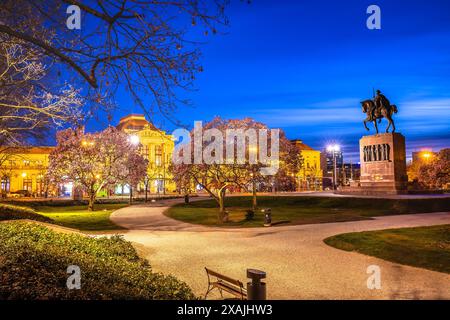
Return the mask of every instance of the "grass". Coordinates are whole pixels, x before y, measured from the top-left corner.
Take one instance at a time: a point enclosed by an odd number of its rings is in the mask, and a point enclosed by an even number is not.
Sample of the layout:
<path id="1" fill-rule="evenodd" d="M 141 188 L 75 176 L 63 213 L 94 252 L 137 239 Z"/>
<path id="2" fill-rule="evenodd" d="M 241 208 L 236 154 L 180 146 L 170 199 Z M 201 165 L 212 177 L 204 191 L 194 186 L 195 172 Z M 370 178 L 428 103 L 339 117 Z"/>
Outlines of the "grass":
<path id="1" fill-rule="evenodd" d="M 284 196 L 280 197 L 268 196 L 262 196 L 257 198 L 259 208 L 268 207 L 272 209 L 272 223 L 276 225 L 299 224 L 307 224 L 350 221 L 371 219 L 371 217 L 386 215 L 419 213 L 445 211 L 450 211 L 450 198 L 426 199 L 389 199 L 367 198 L 331 197 L 294 197 Z M 226 209 L 229 213 L 230 222 L 224 224 L 219 222 L 217 217 L 218 209 L 214 200 L 193 201 L 189 204 L 180 203 L 168 209 L 165 213 L 169 217 L 186 222 L 210 226 L 235 227 L 261 227 L 264 222 L 264 215 L 258 209 L 253 220 L 245 220 L 246 212 L 251 206 L 251 197 L 228 197 L 226 201 Z"/>
<path id="2" fill-rule="evenodd" d="M 42 206 L 36 207 L 36 211 L 40 214 L 53 220 L 54 223 L 65 227 L 79 229 L 80 231 L 97 232 L 108 232 L 113 231 L 122 230 L 125 229 L 113 223 L 109 218 L 112 212 L 116 210 L 127 206 L 127 204 L 121 203 L 116 203 L 112 204 L 96 204 L 94 207 L 95 210 L 90 212 L 85 205 L 71 206 Z"/>
<path id="3" fill-rule="evenodd" d="M 140 258 L 130 243 L 118 236 L 93 238 L 71 233 L 59 233 L 33 222 L 15 221 L 9 221 L 0 224 L 0 300 L 71 299 L 93 299 L 97 300 L 112 299 L 191 299 L 195 298 L 190 288 L 184 283 L 172 276 L 167 276 L 152 271 L 147 260 Z M 66 284 L 70 275 L 67 271 L 69 265 L 78 266 L 81 273 L 81 290 L 68 290 Z"/>
<path id="4" fill-rule="evenodd" d="M 401 264 L 424 268 L 445 273 L 450 273 L 450 225 L 440 225 L 427 227 L 405 228 L 376 231 L 363 232 L 342 234 L 325 239 L 324 242 L 333 247 L 347 251 L 354 251 L 386 260 Z"/>

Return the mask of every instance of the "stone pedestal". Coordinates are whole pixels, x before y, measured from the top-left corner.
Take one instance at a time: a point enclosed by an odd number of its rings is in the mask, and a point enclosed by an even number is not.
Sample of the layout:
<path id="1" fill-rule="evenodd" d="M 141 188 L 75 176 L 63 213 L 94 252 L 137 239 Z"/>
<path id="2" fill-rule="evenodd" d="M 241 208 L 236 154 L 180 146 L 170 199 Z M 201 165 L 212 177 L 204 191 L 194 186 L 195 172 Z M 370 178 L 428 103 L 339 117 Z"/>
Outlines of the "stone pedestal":
<path id="1" fill-rule="evenodd" d="M 373 194 L 403 194 L 407 193 L 406 155 L 405 148 L 405 137 L 399 133 L 385 133 L 375 135 L 365 136 L 360 139 L 360 160 L 361 166 L 360 189 L 361 193 L 370 195 Z"/>

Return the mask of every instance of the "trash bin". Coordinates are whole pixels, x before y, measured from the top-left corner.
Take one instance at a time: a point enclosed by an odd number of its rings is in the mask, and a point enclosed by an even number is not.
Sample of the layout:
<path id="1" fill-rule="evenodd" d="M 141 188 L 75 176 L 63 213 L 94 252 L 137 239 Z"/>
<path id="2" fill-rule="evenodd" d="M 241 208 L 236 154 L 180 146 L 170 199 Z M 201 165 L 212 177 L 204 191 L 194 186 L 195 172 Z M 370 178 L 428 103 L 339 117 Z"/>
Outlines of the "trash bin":
<path id="1" fill-rule="evenodd" d="M 266 278 L 266 273 L 263 271 L 255 269 L 247 269 L 247 278 L 249 278 L 253 281 L 247 283 L 247 299 L 250 300 L 266 300 L 266 283 L 260 281 L 265 278 Z"/>
<path id="2" fill-rule="evenodd" d="M 261 212 L 264 213 L 264 226 L 271 226 L 271 220 L 272 222 L 271 215 L 271 209 L 269 208 L 264 208 L 266 209 L 262 209 Z"/>

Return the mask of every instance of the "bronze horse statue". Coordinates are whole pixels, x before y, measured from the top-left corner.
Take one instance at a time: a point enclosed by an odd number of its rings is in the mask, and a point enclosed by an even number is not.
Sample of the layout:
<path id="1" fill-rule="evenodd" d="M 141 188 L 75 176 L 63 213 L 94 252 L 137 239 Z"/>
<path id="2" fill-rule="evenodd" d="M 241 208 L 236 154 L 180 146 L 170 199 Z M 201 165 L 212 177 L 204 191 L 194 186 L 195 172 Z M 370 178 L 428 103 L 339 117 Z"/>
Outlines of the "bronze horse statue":
<path id="1" fill-rule="evenodd" d="M 368 114 L 366 118 L 363 122 L 365 128 L 369 131 L 369 129 L 366 124 L 368 122 L 373 122 L 377 135 L 379 132 L 377 123 L 377 119 L 379 124 L 383 118 L 386 118 L 389 123 L 386 129 L 386 132 L 390 132 L 388 131 L 392 124 L 392 132 L 395 132 L 395 125 L 392 117 L 394 113 L 398 112 L 396 105 L 390 105 L 387 109 L 387 107 L 383 105 L 378 108 L 376 107 L 374 101 L 370 100 L 365 100 L 361 102 L 363 114 L 364 113 Z M 371 114 L 373 111 L 373 115 Z"/>

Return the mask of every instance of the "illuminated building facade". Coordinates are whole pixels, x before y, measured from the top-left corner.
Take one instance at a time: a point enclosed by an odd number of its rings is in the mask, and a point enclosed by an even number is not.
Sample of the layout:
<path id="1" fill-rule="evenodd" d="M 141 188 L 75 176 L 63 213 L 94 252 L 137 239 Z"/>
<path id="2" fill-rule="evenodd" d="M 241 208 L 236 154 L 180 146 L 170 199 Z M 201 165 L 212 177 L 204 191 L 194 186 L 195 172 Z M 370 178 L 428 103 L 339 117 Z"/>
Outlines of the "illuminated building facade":
<path id="1" fill-rule="evenodd" d="M 169 171 L 169 167 L 171 163 L 171 159 L 174 148 L 174 144 L 173 137 L 158 129 L 146 120 L 144 115 L 138 114 L 132 114 L 125 117 L 121 118 L 117 128 L 126 132 L 136 138 L 141 145 L 141 154 L 149 161 L 146 180 L 139 186 L 138 191 L 145 191 L 145 185 L 146 183 L 148 192 L 161 194 L 176 191 L 176 186 Z M 121 193 L 122 190 L 116 189 L 116 193 Z M 122 192 L 127 193 L 127 189 Z"/>
<path id="2" fill-rule="evenodd" d="M 13 196 L 13 193 L 20 191 L 23 195 L 38 196 L 52 195 L 57 191 L 47 184 L 45 177 L 48 166 L 48 157 L 53 147 L 5 147 L 0 150 L 0 165 L 1 191 L 2 197 L 8 196 Z"/>
<path id="3" fill-rule="evenodd" d="M 307 145 L 301 140 L 292 140 L 291 142 L 299 149 L 303 160 L 302 166 L 298 173 L 296 178 L 297 182 L 296 182 L 298 190 L 322 190 L 322 182 L 321 157 L 321 152 L 314 149 Z"/>

